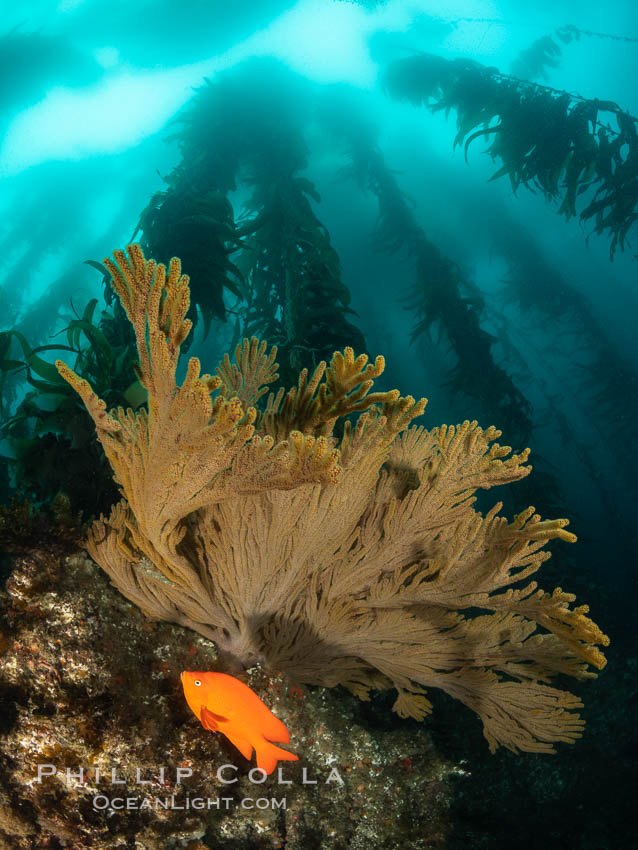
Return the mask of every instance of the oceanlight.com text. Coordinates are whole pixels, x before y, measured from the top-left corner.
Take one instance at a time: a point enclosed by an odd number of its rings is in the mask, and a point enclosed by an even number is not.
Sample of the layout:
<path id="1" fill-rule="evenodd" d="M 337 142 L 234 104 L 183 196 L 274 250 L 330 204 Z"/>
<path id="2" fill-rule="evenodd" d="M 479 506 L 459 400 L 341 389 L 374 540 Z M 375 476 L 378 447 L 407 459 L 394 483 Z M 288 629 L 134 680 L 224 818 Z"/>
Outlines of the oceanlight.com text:
<path id="1" fill-rule="evenodd" d="M 207 809 L 228 810 L 232 808 L 241 808 L 247 810 L 286 809 L 286 798 L 272 798 L 264 797 L 256 798 L 248 797 L 237 800 L 231 797 L 186 797 L 182 799 L 178 799 L 173 795 L 166 797 L 109 797 L 105 795 L 96 795 L 92 801 L 94 810 L 136 810 L 147 809 L 184 810 L 193 809 L 198 810 Z"/>

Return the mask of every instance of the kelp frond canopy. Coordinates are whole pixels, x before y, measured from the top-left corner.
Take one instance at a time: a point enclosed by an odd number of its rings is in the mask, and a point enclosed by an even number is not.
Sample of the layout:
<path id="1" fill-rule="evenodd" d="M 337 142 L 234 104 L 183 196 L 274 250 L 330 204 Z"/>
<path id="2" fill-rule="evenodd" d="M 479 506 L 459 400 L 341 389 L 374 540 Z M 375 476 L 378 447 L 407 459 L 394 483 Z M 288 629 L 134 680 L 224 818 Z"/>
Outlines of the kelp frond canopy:
<path id="1" fill-rule="evenodd" d="M 425 400 L 372 389 L 385 364 L 347 348 L 309 374 L 302 370 L 295 388 L 272 395 L 267 386 L 277 378 L 276 351 L 255 339 L 245 341 L 210 374 L 200 374 L 200 362 L 192 357 L 181 387 L 174 377 L 181 347 L 190 330 L 188 281 L 175 258 L 167 269 L 145 258 L 136 244 L 105 261 L 138 340 L 140 379 L 148 393 L 148 411 L 110 410 L 71 369 L 59 360 L 56 368 L 84 399 L 123 496 L 110 515 L 95 522 L 86 546 L 120 590 L 150 617 L 175 622 L 208 636 L 246 665 L 257 659 L 304 682 L 327 686 L 342 684 L 364 700 L 372 690 L 395 688 L 397 714 L 422 719 L 431 708 L 424 689 L 441 688 L 480 714 L 489 747 L 551 753 L 556 742 L 573 742 L 582 732 L 578 698 L 549 684 L 557 673 L 589 678 L 588 664 L 601 669 L 606 661 L 596 645 L 609 643 L 582 606 L 571 608 L 574 597 L 558 588 L 547 594 L 531 578 L 549 556 L 544 545 L 553 538 L 572 541 L 565 519 L 542 520 L 532 507 L 507 522 L 497 501 L 484 517 L 474 508 L 475 491 L 513 482 L 528 474 L 527 449 L 518 455 L 495 442 L 501 432 L 469 422 L 426 430 L 410 423 L 424 411 Z"/>
<path id="2" fill-rule="evenodd" d="M 433 111 L 454 109 L 457 113 L 457 133 L 453 144 L 465 143 L 465 154 L 472 141 L 482 136 L 492 137 L 488 153 L 502 164 L 490 179 L 508 175 L 514 191 L 521 185 L 540 188 L 548 198 L 561 200 L 559 212 L 569 218 L 577 214 L 577 197 L 591 188 L 580 214 L 581 221 L 594 221 L 594 232 L 611 236 L 610 254 L 612 258 L 617 247 L 624 249 L 629 231 L 638 218 L 638 120 L 610 101 L 591 100 L 505 75 L 471 60 L 447 60 L 431 54 L 419 54 L 392 63 L 385 73 L 385 88 L 391 96 L 408 100 L 417 105 L 426 104 Z M 617 124 L 615 128 L 601 122 L 603 116 Z"/>

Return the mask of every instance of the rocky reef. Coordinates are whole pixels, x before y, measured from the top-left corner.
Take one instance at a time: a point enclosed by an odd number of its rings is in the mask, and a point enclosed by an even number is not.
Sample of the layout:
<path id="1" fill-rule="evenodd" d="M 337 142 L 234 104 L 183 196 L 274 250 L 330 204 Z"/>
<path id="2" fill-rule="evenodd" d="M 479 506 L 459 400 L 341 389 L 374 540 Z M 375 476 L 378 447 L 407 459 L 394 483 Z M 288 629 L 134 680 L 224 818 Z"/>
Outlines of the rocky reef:
<path id="1" fill-rule="evenodd" d="M 424 728 L 398 722 L 389 730 L 372 729 L 361 720 L 360 703 L 343 690 L 304 687 L 255 667 L 240 674 L 292 731 L 290 748 L 300 756 L 299 762 L 282 764 L 267 780 L 222 737 L 204 730 L 186 707 L 178 675 L 183 670 L 224 670 L 211 641 L 174 625 L 151 622 L 109 584 L 106 575 L 83 553 L 56 544 L 14 554 L 0 604 L 0 707 L 0 848 L 8 850 L 111 848 L 215 850 L 219 848 L 433 848 L 445 846 L 452 778 L 464 770 L 437 755 Z"/>

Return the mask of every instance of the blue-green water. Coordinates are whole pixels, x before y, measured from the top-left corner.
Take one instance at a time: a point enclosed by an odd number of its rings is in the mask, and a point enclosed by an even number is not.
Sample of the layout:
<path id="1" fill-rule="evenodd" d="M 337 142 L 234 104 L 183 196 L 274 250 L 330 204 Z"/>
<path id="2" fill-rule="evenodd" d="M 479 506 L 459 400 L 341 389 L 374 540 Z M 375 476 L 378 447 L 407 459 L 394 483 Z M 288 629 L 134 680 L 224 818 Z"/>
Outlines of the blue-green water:
<path id="1" fill-rule="evenodd" d="M 638 406 L 636 253 L 638 32 L 633 4 L 538 3 L 524 11 L 514 2 L 249 2 L 64 0 L 57 5 L 29 0 L 4 13 L 0 38 L 0 351 L 1 365 L 0 502 L 17 496 L 47 510 L 62 491 L 86 521 L 109 508 L 117 496 L 87 417 L 70 415 L 51 365 L 56 356 L 84 367 L 110 405 L 133 403 L 132 338 L 125 336 L 98 263 L 135 238 L 160 262 L 178 254 L 191 281 L 194 329 L 190 350 L 209 370 L 244 335 L 256 334 L 279 346 L 285 384 L 347 344 L 387 360 L 380 388 L 429 399 L 423 426 L 474 420 L 502 429 L 504 444 L 531 449 L 532 475 L 498 495 L 509 517 L 532 503 L 543 517 L 568 516 L 578 544 L 555 543 L 538 583 L 574 592 L 611 640 L 608 665 L 595 681 L 567 685 L 583 700 L 586 725 L 583 740 L 557 745 L 558 755 L 489 753 L 475 717 L 461 704 L 429 691 L 435 710 L 422 724 L 442 757 L 462 764 L 469 775 L 452 785 L 443 847 L 633 847 L 630 816 L 637 747 L 630 716 L 635 690 L 635 518 L 638 501 L 634 424 Z M 357 710 L 383 747 L 383 732 L 405 728 L 383 696 Z M 394 797 L 389 818 L 410 817 Z M 477 506 L 486 511 L 496 499 L 482 492 Z M 206 846 L 230 847 L 209 832 Z M 89 343 L 103 354 L 88 362 Z"/>

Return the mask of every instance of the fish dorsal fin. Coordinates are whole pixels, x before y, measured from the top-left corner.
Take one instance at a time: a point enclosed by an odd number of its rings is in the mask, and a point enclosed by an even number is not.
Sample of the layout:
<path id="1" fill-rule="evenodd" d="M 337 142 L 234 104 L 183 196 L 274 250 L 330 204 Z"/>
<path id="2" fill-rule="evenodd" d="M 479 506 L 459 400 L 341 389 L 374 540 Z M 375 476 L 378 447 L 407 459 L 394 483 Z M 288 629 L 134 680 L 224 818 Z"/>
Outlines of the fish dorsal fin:
<path id="1" fill-rule="evenodd" d="M 211 731 L 218 731 L 220 722 L 224 722 L 229 719 L 225 717 L 214 713 L 205 707 L 202 707 L 200 717 L 201 722 L 204 728 Z"/>

